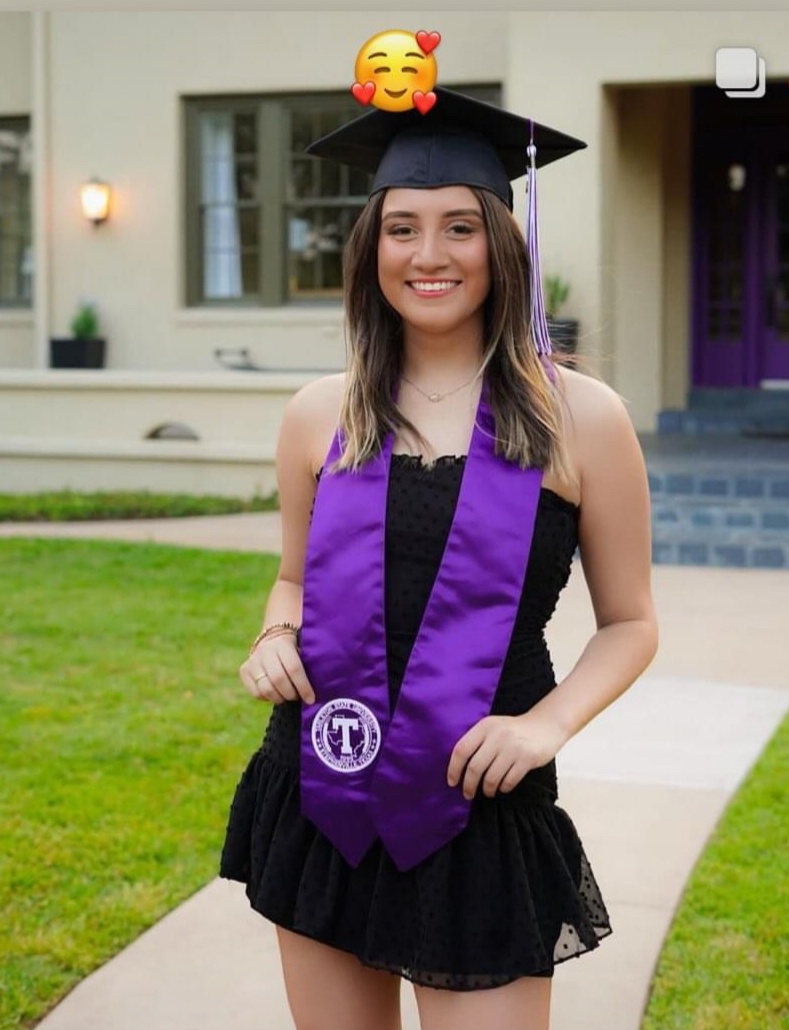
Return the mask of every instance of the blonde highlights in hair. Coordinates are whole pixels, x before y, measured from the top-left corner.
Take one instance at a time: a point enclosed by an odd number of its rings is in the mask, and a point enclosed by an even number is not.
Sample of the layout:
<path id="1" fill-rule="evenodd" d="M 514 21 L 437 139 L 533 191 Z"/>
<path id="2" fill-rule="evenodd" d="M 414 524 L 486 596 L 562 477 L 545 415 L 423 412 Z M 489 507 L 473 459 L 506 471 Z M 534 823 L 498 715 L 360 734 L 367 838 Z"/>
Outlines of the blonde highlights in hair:
<path id="1" fill-rule="evenodd" d="M 495 453 L 525 468 L 538 467 L 566 481 L 574 480 L 565 446 L 563 422 L 565 408 L 560 375 L 552 384 L 533 343 L 529 325 L 530 287 L 528 252 L 520 228 L 506 205 L 490 191 L 472 188 L 483 212 L 489 243 L 491 288 L 484 305 L 484 354 L 479 376 L 487 375 L 491 410 L 495 423 Z M 344 287 L 347 322 L 347 366 L 345 390 L 339 418 L 345 446 L 341 455 L 327 470 L 356 469 L 379 451 L 389 431 L 410 433 L 425 453 L 430 451 L 429 444 L 392 401 L 403 367 L 403 338 L 401 317 L 386 301 L 379 287 L 377 258 L 384 190 L 371 198 L 353 228 L 344 252 Z"/>

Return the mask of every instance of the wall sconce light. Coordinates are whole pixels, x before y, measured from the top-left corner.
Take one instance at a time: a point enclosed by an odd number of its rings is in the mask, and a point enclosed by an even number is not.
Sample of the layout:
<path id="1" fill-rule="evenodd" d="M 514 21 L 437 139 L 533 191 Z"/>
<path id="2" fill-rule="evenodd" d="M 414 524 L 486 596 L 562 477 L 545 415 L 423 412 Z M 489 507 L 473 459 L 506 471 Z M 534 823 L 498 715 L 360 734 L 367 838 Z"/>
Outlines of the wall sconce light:
<path id="1" fill-rule="evenodd" d="M 81 187 L 81 199 L 82 209 L 85 217 L 92 221 L 96 227 L 107 219 L 109 211 L 110 191 L 110 185 L 93 177 Z"/>

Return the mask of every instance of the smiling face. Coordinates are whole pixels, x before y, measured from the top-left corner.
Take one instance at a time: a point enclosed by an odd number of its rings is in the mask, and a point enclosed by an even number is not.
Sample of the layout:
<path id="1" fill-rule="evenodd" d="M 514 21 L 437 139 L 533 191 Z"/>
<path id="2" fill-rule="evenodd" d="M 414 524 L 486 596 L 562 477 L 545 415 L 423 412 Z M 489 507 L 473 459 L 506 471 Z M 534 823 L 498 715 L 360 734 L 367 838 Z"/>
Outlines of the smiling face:
<path id="1" fill-rule="evenodd" d="M 378 248 L 378 275 L 380 288 L 388 303 L 399 313 L 406 327 L 427 333 L 449 333 L 484 324 L 483 306 L 491 287 L 488 235 L 481 206 L 471 189 L 464 186 L 449 186 L 436 189 L 391 188 L 386 194 L 381 213 L 381 225 Z"/>
<path id="2" fill-rule="evenodd" d="M 355 74 L 357 82 L 363 85 L 371 81 L 376 87 L 371 104 L 385 111 L 398 112 L 410 110 L 413 106 L 413 94 L 415 90 L 427 93 L 433 89 L 437 75 L 436 60 L 432 53 L 427 55 L 419 48 L 414 34 L 398 30 L 380 33 L 366 42 L 357 55 Z"/>

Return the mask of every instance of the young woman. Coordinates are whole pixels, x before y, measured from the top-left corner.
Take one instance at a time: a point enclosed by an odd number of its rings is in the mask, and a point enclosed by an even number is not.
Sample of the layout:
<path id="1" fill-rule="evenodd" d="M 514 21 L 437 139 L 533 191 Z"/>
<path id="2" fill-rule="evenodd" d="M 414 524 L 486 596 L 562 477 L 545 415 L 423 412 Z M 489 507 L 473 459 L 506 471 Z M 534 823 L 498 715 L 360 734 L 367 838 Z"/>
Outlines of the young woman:
<path id="1" fill-rule="evenodd" d="M 286 408 L 276 453 L 283 528 L 281 567 L 266 608 L 264 626 L 240 672 L 252 696 L 276 704 L 262 744 L 236 790 L 220 872 L 245 883 L 252 906 L 276 924 L 287 994 L 297 1030 L 400 1030 L 400 978 L 413 982 L 423 1030 L 547 1030 L 554 965 L 595 948 L 612 931 L 603 900 L 571 819 L 557 804 L 555 757 L 562 745 L 630 686 L 656 653 L 657 631 L 650 586 L 650 515 L 645 466 L 629 417 L 615 391 L 537 351 L 530 316 L 530 258 L 512 211 L 508 180 L 526 170 L 525 145 L 513 158 L 510 141 L 529 139 L 529 122 L 442 89 L 432 117 L 368 114 L 313 151 L 378 170 L 372 195 L 346 246 L 345 283 L 350 355 L 347 373 L 315 381 L 298 392 Z M 557 685 L 543 634 L 578 547 L 599 627 L 572 671 Z"/>

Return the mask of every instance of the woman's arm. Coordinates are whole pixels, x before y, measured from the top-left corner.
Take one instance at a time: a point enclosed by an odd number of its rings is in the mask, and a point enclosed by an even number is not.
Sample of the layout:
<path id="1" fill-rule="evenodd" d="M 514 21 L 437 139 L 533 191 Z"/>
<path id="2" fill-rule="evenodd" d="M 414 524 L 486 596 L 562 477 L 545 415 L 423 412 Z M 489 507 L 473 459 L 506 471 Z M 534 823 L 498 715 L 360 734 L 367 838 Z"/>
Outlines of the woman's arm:
<path id="1" fill-rule="evenodd" d="M 571 371 L 562 371 L 572 420 L 568 427 L 570 452 L 581 478 L 581 505 L 579 540 L 583 566 L 599 627 L 570 674 L 528 711 L 519 716 L 488 716 L 476 724 L 458 741 L 450 757 L 446 778 L 450 786 L 461 782 L 465 798 L 473 798 L 480 787 L 487 797 L 513 790 L 530 769 L 546 765 L 572 736 L 621 695 L 649 665 L 657 649 L 657 627 L 650 587 L 651 535 L 648 485 L 643 458 L 632 424 L 618 395 L 602 383 Z"/>
<path id="2" fill-rule="evenodd" d="M 651 530 L 648 482 L 643 457 L 632 423 L 619 396 L 602 382 L 570 372 L 564 376 L 572 419 L 570 444 L 581 478 L 581 503 L 579 537 L 581 559 L 598 627 L 571 672 L 541 701 L 521 717 L 532 722 L 545 720 L 564 744 L 624 692 L 650 664 L 657 650 L 658 630 L 651 590 Z"/>

